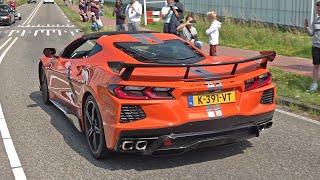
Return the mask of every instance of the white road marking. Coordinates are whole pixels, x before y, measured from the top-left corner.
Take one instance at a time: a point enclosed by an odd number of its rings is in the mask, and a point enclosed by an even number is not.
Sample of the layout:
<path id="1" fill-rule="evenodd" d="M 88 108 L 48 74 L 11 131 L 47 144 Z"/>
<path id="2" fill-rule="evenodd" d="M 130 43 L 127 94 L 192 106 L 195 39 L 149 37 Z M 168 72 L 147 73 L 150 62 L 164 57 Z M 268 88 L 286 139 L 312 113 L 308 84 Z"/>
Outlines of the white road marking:
<path id="1" fill-rule="evenodd" d="M 53 29 L 53 33 L 55 33 L 55 31 L 57 30 Z"/>
<path id="2" fill-rule="evenodd" d="M 73 31 L 70 31 L 70 32 L 72 35 L 73 37 L 75 35 Z"/>
<path id="3" fill-rule="evenodd" d="M 0 65 L 3 59 L 6 54 L 16 41 L 17 41 L 18 37 L 16 37 L 11 43 L 4 51 L 1 55 L 0 58 Z"/>
<path id="4" fill-rule="evenodd" d="M 21 36 L 25 36 L 24 35 L 26 31 L 24 29 L 21 34 Z"/>
<path id="5" fill-rule="evenodd" d="M 0 131 L 1 137 L 3 141 L 5 148 L 9 161 L 12 171 L 16 180 L 25 180 L 27 179 L 23 169 L 17 153 L 10 135 L 9 130 L 6 123 L 1 104 L 0 105 Z M 16 41 L 19 38 L 17 37 L 16 37 L 6 50 L 3 53 L 0 57 L 0 64 L 5 55 L 12 46 Z"/>
<path id="6" fill-rule="evenodd" d="M 35 36 L 37 36 L 38 32 L 38 30 L 35 30 L 34 35 Z"/>
<path id="7" fill-rule="evenodd" d="M 58 35 L 61 36 L 61 30 L 58 30 Z"/>
<path id="8" fill-rule="evenodd" d="M 33 15 L 34 17 L 35 12 L 38 10 L 42 3 L 42 1 L 40 1 L 38 5 L 36 7 L 31 13 L 28 17 L 24 22 L 24 23 L 21 24 L 24 25 L 27 23 L 28 25 L 27 21 L 28 22 Z"/>
<path id="9" fill-rule="evenodd" d="M 46 34 L 48 37 L 50 33 L 48 29 L 46 32 L 47 32 Z"/>
<path id="10" fill-rule="evenodd" d="M 13 35 L 11 34 L 17 30 L 11 30 L 8 36 L 11 37 L 9 36 Z"/>
<path id="11" fill-rule="evenodd" d="M 32 20 L 36 14 L 42 4 L 42 0 L 38 5 L 33 12 L 32 16 L 30 18 L 27 22 L 28 25 Z M 22 25 L 24 25 L 23 23 Z"/>
<path id="12" fill-rule="evenodd" d="M 0 47 L 0 51 L 5 45 L 6 47 L 6 44 L 13 38 L 11 37 L 3 43 Z"/>
<path id="13" fill-rule="evenodd" d="M 312 123 L 319 125 L 320 125 L 320 122 L 309 118 L 298 115 L 293 113 L 278 109 L 276 109 L 276 113 L 277 112 L 290 116 L 294 117 L 298 119 L 306 121 Z"/>

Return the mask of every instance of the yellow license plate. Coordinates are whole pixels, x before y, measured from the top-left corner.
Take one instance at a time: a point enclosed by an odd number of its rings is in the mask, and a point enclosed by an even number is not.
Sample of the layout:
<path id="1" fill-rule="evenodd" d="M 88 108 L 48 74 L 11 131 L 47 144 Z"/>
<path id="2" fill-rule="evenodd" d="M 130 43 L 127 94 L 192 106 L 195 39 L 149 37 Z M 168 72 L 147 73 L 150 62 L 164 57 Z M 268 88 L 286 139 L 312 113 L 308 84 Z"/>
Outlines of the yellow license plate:
<path id="1" fill-rule="evenodd" d="M 210 105 L 221 104 L 232 103 L 236 101 L 236 98 L 235 91 L 228 91 L 230 92 L 215 93 L 209 94 L 205 94 L 190 96 L 188 96 L 188 103 L 189 107 L 205 106 Z"/>

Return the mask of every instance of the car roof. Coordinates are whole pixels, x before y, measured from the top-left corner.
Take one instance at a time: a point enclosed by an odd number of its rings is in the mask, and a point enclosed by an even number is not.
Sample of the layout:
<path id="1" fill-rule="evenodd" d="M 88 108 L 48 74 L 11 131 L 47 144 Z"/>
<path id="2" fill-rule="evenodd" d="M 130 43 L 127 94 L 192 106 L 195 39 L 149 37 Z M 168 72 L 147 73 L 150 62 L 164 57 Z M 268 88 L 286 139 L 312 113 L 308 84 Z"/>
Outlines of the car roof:
<path id="1" fill-rule="evenodd" d="M 83 35 L 83 38 L 87 40 L 95 40 L 100 38 L 104 36 L 123 35 L 122 34 L 124 35 L 127 34 L 144 34 L 153 33 L 157 33 L 159 32 L 149 31 L 145 31 L 129 32 L 126 31 L 122 32 L 114 31 L 110 31 L 108 32 L 99 32 Z"/>

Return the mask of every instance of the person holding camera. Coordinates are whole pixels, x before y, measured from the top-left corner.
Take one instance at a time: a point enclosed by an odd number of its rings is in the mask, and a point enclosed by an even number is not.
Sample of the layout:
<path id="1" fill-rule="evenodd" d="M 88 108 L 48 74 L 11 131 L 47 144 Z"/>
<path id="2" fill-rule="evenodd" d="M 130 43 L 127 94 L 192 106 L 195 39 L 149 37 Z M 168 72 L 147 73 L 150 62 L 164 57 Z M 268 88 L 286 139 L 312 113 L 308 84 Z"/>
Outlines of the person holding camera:
<path id="1" fill-rule="evenodd" d="M 320 1 L 316 3 L 317 14 L 318 16 L 313 23 L 312 23 L 310 27 L 309 24 L 307 20 L 305 20 L 305 29 L 309 36 L 312 36 L 312 48 L 313 66 L 314 64 L 313 73 L 313 82 L 310 86 L 310 91 L 312 92 L 316 92 L 318 89 L 318 85 L 320 69 L 320 16 Z"/>
<path id="2" fill-rule="evenodd" d="M 131 1 L 126 8 L 125 13 L 128 19 L 128 31 L 135 32 L 140 30 L 141 19 L 142 13 L 142 5 L 136 0 L 131 0 Z"/>
<path id="3" fill-rule="evenodd" d="M 193 26 L 191 25 L 197 22 L 196 21 L 193 15 L 194 14 L 189 14 L 186 18 L 186 22 L 177 27 L 177 31 L 179 32 L 180 36 L 180 37 L 189 42 L 193 43 L 197 48 L 201 49 L 203 44 L 202 42 L 198 40 L 198 36 L 196 28 Z"/>
<path id="4" fill-rule="evenodd" d="M 175 10 L 178 8 L 174 7 L 174 1 L 172 0 L 167 0 L 167 5 L 162 8 L 161 11 L 161 17 L 164 23 L 163 32 L 166 33 L 171 33 L 172 30 L 170 28 L 170 22 L 173 14 L 176 13 L 174 14 L 179 13 Z"/>

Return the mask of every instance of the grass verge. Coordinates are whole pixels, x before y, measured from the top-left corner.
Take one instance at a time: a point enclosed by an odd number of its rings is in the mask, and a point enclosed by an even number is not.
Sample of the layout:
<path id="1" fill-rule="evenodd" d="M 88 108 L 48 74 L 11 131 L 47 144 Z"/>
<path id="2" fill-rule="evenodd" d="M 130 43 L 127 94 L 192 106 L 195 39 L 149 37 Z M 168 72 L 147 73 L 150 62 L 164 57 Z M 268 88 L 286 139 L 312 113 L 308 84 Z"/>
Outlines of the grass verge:
<path id="1" fill-rule="evenodd" d="M 287 72 L 277 68 L 269 68 L 272 73 L 274 82 L 278 86 L 277 95 L 280 96 L 289 98 L 294 99 L 306 104 L 320 106 L 320 90 L 316 93 L 310 93 L 308 90 L 312 80 L 311 78 L 296 74 Z M 62 0 L 56 1 L 66 14 L 72 22 L 76 25 L 86 33 L 91 32 L 90 27 L 90 23 L 86 23 L 80 22 L 80 18 L 77 12 L 73 11 L 69 7 L 65 7 Z M 237 27 L 238 31 L 247 31 L 247 38 L 254 43 L 259 43 L 254 39 L 260 36 L 258 32 L 265 31 L 264 35 L 269 37 L 265 37 L 263 41 L 268 41 L 267 38 L 275 38 L 271 30 L 271 29 L 261 27 L 260 30 L 257 28 L 249 30 L 252 26 L 246 27 L 243 24 L 243 28 L 247 28 L 247 30 L 241 30 L 242 27 Z M 320 114 L 311 110 L 306 112 L 294 105 L 291 105 L 290 109 L 296 112 L 301 112 L 306 113 L 310 116 L 316 119 L 320 118 Z M 241 42 L 241 39 L 244 40 L 240 33 L 239 35 L 236 35 L 236 32 L 232 32 L 235 34 L 223 41 L 227 41 L 232 37 L 236 38 L 234 39 L 241 38 L 238 40 L 233 40 L 238 42 L 233 44 L 235 45 L 233 46 L 244 47 L 243 43 L 244 44 L 250 44 L 249 40 L 247 41 Z M 108 3 L 105 7 L 105 16 L 108 18 L 113 18 L 112 13 L 112 6 Z M 161 31 L 162 27 L 162 23 L 155 23 L 148 25 L 149 29 L 157 31 Z M 282 33 L 289 37 L 291 35 L 294 37 L 291 40 L 300 36 L 305 37 L 301 34 L 299 35 L 297 31 L 296 34 L 289 32 L 277 32 Z M 228 30 L 226 25 L 224 31 L 237 31 L 235 30 Z M 250 31 L 257 31 L 253 35 L 248 32 Z M 203 39 L 206 37 L 202 34 L 200 37 Z M 287 43 L 282 41 L 286 41 L 282 39 L 279 43 Z M 106 26 L 104 30 L 111 30 Z M 230 26 L 235 26 L 232 28 L 236 28 L 236 26 L 231 24 Z M 198 25 L 200 26 L 201 20 Z M 203 29 L 205 27 L 201 27 Z"/>

